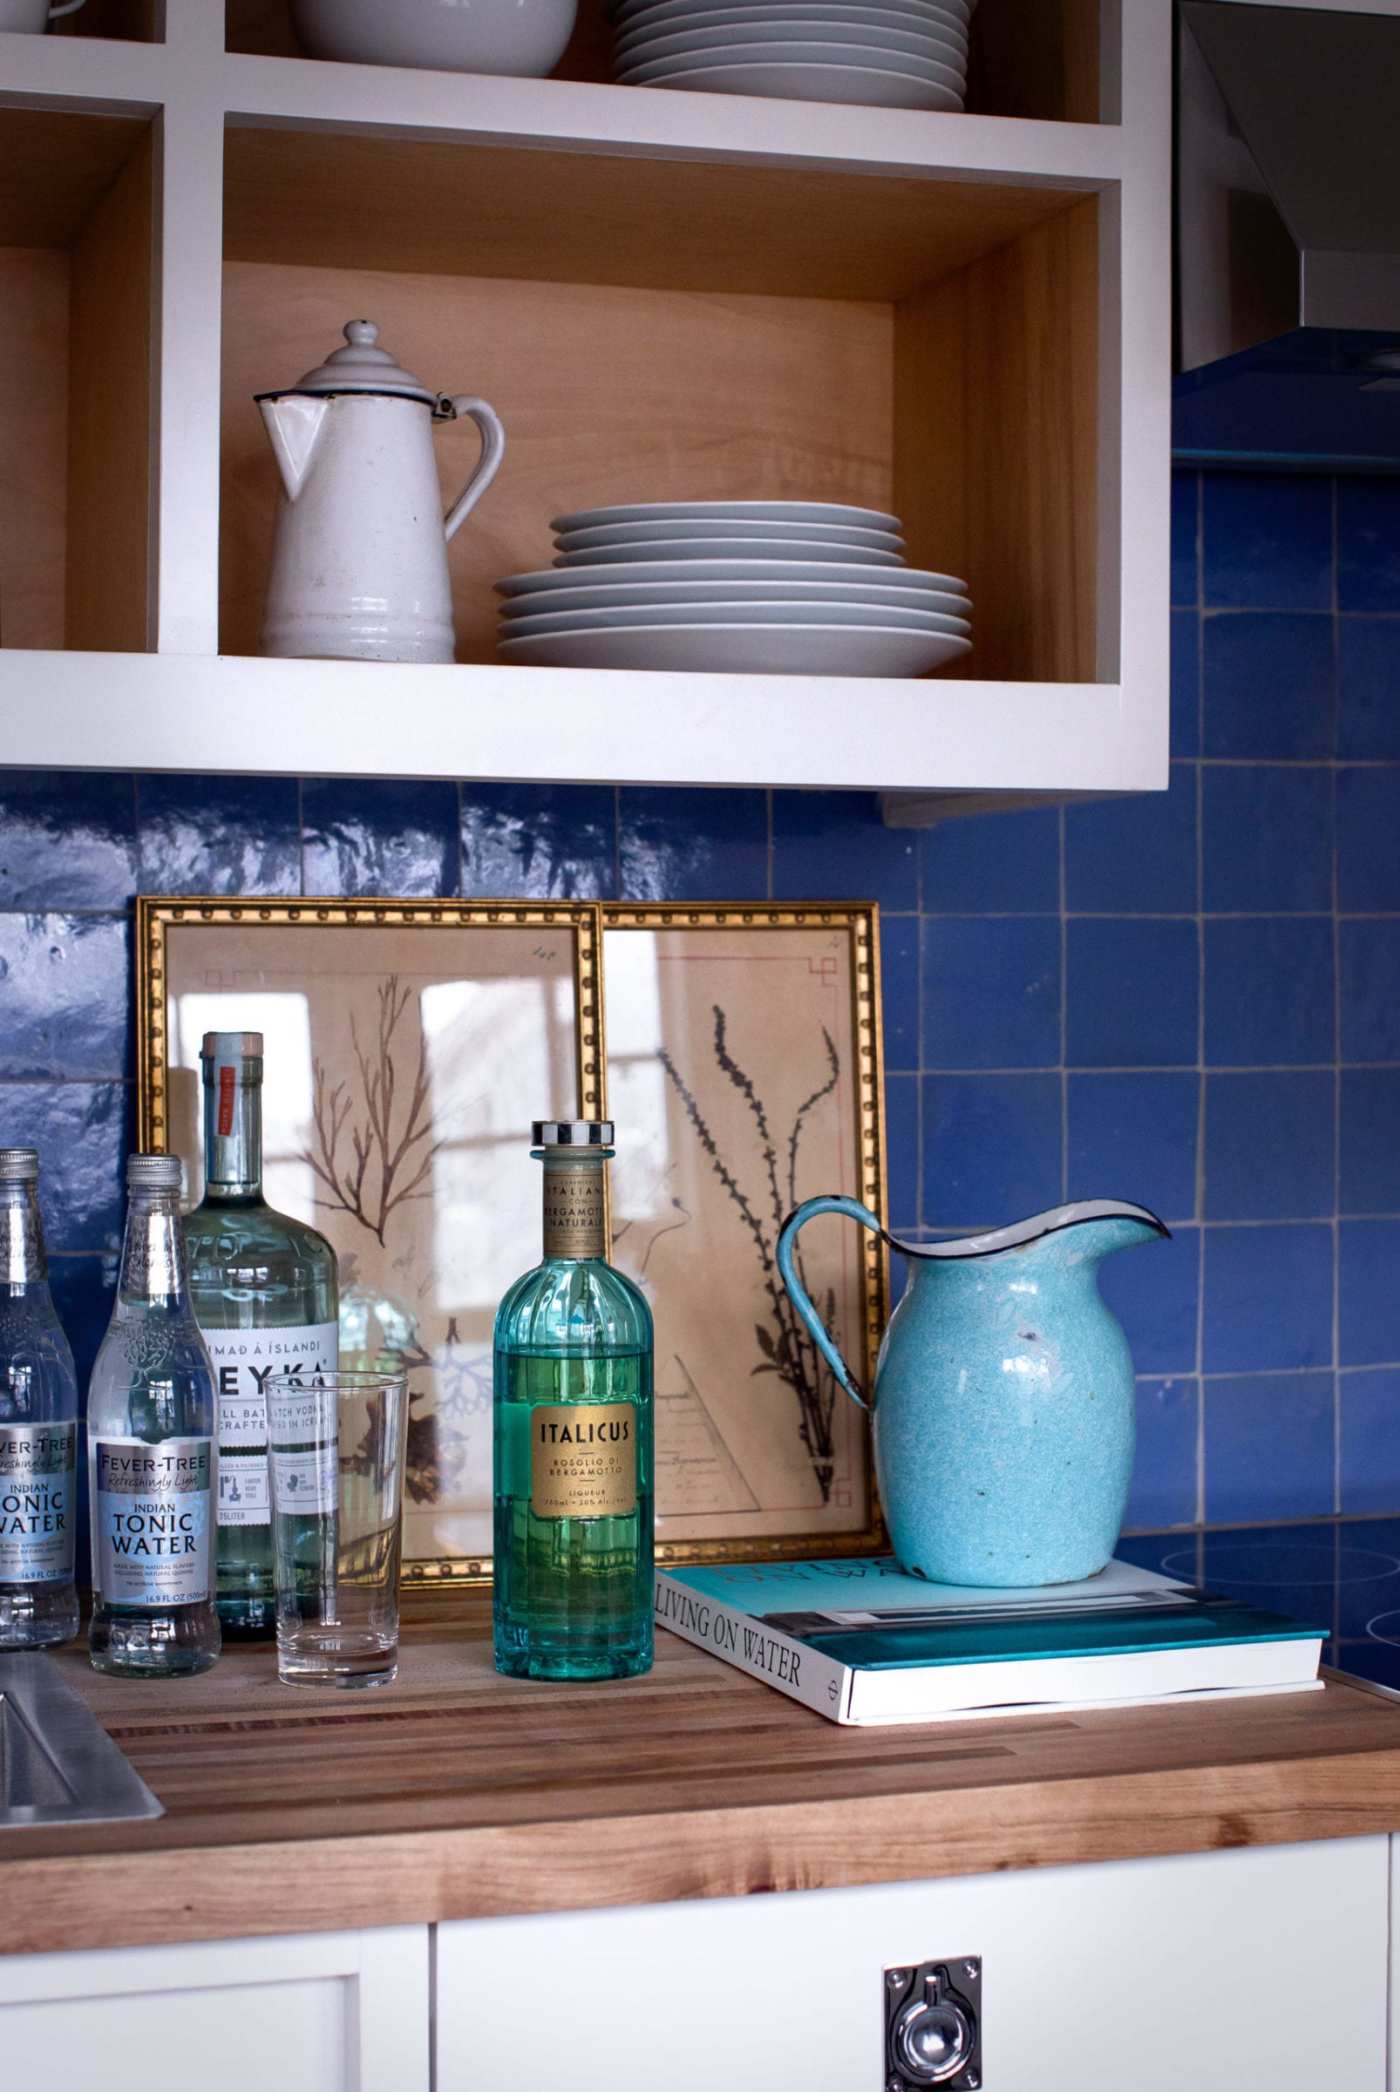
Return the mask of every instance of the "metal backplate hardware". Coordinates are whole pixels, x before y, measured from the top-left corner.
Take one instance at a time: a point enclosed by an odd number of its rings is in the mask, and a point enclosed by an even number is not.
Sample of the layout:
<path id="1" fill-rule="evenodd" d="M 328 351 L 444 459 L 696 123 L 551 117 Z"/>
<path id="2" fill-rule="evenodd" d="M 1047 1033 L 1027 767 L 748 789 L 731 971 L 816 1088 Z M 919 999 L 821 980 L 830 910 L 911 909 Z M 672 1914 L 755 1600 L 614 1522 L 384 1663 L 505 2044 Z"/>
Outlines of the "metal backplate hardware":
<path id="1" fill-rule="evenodd" d="M 949 2092 L 982 2092 L 982 1961 L 977 1955 L 930 1959 L 917 1966 L 895 1965 L 884 1970 L 885 2092 L 923 2092 L 923 2088 L 937 2086 Z"/>

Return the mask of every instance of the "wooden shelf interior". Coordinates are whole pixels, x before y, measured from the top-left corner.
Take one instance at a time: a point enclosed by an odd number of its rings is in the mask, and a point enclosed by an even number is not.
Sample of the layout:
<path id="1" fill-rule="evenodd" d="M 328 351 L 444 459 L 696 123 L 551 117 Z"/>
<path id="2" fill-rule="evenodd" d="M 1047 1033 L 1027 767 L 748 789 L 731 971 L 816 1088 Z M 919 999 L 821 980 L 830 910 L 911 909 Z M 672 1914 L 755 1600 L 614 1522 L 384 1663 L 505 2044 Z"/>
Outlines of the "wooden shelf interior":
<path id="1" fill-rule="evenodd" d="M 1098 237 L 1095 199 L 1068 189 L 494 147 L 231 125 L 226 154 L 221 545 L 221 651 L 255 653 L 277 495 L 276 472 L 253 398 L 320 362 L 351 317 L 375 318 L 392 353 L 434 388 L 489 398 L 509 432 L 506 467 L 450 549 L 461 659 L 494 659 L 495 579 L 551 561 L 550 517 L 566 509 L 630 500 L 806 497 L 895 509 L 905 518 L 909 563 L 968 577 L 976 606 L 974 675 L 1036 680 L 1094 680 Z M 478 439 L 464 424 L 436 436 L 446 504 L 472 470 Z"/>
<path id="2" fill-rule="evenodd" d="M 165 0 L 85 0 L 85 4 L 75 13 L 52 21 L 48 34 L 73 37 L 146 42 L 162 41 Z"/>
<path id="3" fill-rule="evenodd" d="M 0 419 L 0 638 L 5 647 L 144 650 L 147 645 L 151 487 L 150 457 L 153 267 L 153 140 L 149 122 L 115 116 L 7 108 L 0 111 Z"/>

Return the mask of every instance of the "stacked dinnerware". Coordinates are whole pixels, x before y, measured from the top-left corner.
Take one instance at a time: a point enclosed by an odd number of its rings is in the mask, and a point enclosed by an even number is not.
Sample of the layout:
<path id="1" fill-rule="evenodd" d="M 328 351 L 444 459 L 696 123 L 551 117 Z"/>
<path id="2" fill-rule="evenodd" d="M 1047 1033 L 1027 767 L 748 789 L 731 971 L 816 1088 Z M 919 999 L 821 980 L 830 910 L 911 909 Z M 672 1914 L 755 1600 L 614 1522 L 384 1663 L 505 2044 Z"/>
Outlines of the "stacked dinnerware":
<path id="1" fill-rule="evenodd" d="M 501 658 L 530 665 L 902 677 L 919 675 L 970 652 L 971 602 L 962 579 L 906 566 L 897 516 L 838 504 L 792 501 L 707 502 L 620 505 L 573 513 L 553 521 L 558 555 L 550 568 L 501 580 Z"/>
<path id="2" fill-rule="evenodd" d="M 618 0 L 614 10 L 614 72 L 624 84 L 929 110 L 962 110 L 965 95 L 969 20 L 977 0 Z"/>

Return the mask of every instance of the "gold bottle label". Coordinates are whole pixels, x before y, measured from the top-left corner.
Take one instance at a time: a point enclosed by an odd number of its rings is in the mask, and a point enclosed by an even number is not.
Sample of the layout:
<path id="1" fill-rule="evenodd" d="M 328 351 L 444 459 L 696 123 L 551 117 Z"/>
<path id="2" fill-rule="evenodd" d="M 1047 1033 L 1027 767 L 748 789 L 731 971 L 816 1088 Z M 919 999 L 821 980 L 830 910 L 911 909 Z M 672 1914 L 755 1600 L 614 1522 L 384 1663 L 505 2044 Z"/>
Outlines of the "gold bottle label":
<path id="1" fill-rule="evenodd" d="M 633 1404 L 616 1403 L 540 1404 L 531 1411 L 532 1515 L 545 1518 L 617 1516 L 634 1511 L 637 1497 L 636 1416 Z"/>
<path id="2" fill-rule="evenodd" d="M 543 1205 L 543 1253 L 545 1258 L 605 1258 L 607 1251 L 605 1228 L 604 1173 L 595 1161 L 582 1164 L 576 1160 L 550 1160 L 544 1164 Z"/>

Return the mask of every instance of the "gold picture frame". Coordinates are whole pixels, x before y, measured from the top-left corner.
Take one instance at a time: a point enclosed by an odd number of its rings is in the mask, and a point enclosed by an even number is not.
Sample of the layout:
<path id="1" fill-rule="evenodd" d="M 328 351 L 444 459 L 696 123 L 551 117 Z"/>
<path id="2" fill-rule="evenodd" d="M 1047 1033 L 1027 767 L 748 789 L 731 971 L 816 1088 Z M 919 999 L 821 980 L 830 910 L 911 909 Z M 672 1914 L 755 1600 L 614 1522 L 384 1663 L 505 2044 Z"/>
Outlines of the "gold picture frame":
<path id="1" fill-rule="evenodd" d="M 455 1587 L 490 1578 L 491 1324 L 500 1295 L 539 1255 L 539 1185 L 526 1157 L 532 1117 L 604 1114 L 600 925 L 596 904 L 313 897 L 290 899 L 140 896 L 136 902 L 138 1135 L 141 1148 L 181 1152 L 194 1197 L 203 1171 L 198 1112 L 198 1037 L 204 1028 L 265 1030 L 266 1178 L 271 1202 L 327 1234 L 341 1263 L 342 1301 L 358 1286 L 368 1328 L 400 1315 L 412 1359 L 403 1581 Z M 382 1172 L 353 1182 L 347 1142 L 375 1119 L 370 1083 L 392 1078 L 395 1111 L 419 1114 L 396 1122 L 393 1143 L 413 1142 L 393 1193 Z"/>
<path id="2" fill-rule="evenodd" d="M 603 1080 L 619 1140 L 611 1187 L 613 1261 L 650 1293 L 657 1324 L 657 1561 L 664 1563 L 866 1554 L 886 1548 L 866 1416 L 840 1391 L 786 1299 L 773 1259 L 779 1220 L 801 1196 L 846 1191 L 885 1218 L 885 1164 L 878 908 L 872 903 L 602 904 Z M 887 1314 L 888 1263 L 880 1238 L 835 1217 L 816 1220 L 802 1235 L 810 1291 L 821 1300 L 857 1375 L 869 1386 Z"/>

